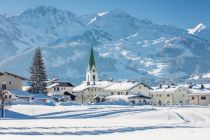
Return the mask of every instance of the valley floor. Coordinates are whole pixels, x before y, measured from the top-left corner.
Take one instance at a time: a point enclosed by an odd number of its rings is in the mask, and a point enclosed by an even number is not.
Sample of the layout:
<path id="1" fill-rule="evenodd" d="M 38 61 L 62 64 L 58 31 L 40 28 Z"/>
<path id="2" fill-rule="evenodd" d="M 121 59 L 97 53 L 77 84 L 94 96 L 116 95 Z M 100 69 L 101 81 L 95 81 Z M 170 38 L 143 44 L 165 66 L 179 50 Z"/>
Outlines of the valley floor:
<path id="1" fill-rule="evenodd" d="M 85 106 L 87 105 L 61 106 L 28 105 L 15 105 L 10 107 L 7 113 L 7 119 L 0 119 L 0 140 L 42 140 L 47 139 L 56 140 L 60 139 L 64 140 L 75 139 L 73 140 L 88 139 L 129 139 L 158 140 L 175 140 L 179 139 L 192 140 L 206 140 L 210 138 L 210 106 L 203 107 L 205 106 L 169 107 L 136 106 L 129 106 L 93 105 Z"/>

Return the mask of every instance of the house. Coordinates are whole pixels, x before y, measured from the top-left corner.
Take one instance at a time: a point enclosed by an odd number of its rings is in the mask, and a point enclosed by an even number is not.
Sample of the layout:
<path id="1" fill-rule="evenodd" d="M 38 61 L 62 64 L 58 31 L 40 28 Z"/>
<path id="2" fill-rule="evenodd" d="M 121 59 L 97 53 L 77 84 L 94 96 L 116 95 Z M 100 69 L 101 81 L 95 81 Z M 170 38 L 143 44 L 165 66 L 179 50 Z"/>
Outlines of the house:
<path id="1" fill-rule="evenodd" d="M 55 80 L 53 81 L 52 81 L 49 83 L 48 84 L 47 89 L 49 97 L 50 96 L 55 92 L 60 92 L 65 91 L 71 93 L 72 93 L 74 85 L 69 82 Z"/>
<path id="2" fill-rule="evenodd" d="M 8 90 L 5 90 L 4 92 L 4 96 L 6 97 L 4 97 L 6 101 L 22 101 L 29 102 L 34 98 L 33 95 L 28 93 L 28 92 L 16 89 L 12 89 Z"/>
<path id="3" fill-rule="evenodd" d="M 189 96 L 189 104 L 194 105 L 206 105 L 210 104 L 210 89 L 201 84 L 202 85 L 192 86 L 190 87 L 189 90 L 190 91 Z"/>
<path id="4" fill-rule="evenodd" d="M 188 93 L 189 95 L 189 90 L 184 86 L 175 85 L 171 84 L 173 85 L 161 85 L 158 87 L 153 87 L 153 90 L 150 91 L 149 95 L 152 99 L 153 104 L 156 105 L 172 105 L 185 104 L 189 104 Z"/>
<path id="5" fill-rule="evenodd" d="M 139 83 L 134 81 L 119 81 L 117 82 L 112 82 L 114 83 L 110 85 L 103 89 L 103 92 L 109 93 L 111 95 L 123 95 L 138 94 L 142 94 L 146 96 L 149 96 L 149 92 L 151 89 L 152 88 L 147 85 L 143 83 Z"/>
<path id="6" fill-rule="evenodd" d="M 25 78 L 8 72 L 0 72 L 0 90 L 5 89 L 3 90 L 15 89 L 22 90 L 22 85 L 24 81 L 29 80 Z"/>

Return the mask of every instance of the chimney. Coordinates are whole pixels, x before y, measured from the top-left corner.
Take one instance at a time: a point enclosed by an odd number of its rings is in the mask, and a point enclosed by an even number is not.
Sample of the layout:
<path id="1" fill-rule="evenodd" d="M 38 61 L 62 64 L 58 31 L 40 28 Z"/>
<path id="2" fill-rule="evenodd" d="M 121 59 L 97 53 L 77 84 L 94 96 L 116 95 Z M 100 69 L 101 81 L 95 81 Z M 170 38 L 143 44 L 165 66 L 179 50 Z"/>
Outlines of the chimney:
<path id="1" fill-rule="evenodd" d="M 201 85 L 201 89 L 204 89 L 204 85 L 202 83 Z"/>

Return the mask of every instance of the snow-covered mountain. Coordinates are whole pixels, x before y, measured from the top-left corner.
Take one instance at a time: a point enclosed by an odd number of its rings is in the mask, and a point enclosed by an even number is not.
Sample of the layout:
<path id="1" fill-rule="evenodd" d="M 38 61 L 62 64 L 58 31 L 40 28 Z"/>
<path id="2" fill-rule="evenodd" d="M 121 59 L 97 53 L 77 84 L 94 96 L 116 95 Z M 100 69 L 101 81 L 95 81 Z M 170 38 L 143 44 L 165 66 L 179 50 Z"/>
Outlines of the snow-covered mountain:
<path id="1" fill-rule="evenodd" d="M 193 28 L 189 29 L 188 28 L 188 33 L 192 34 L 207 40 L 210 41 L 210 30 L 205 24 L 201 23 L 198 24 L 198 25 Z"/>
<path id="2" fill-rule="evenodd" d="M 112 10 L 89 15 L 78 16 L 69 11 L 61 10 L 51 7 L 40 6 L 35 9 L 30 9 L 18 15 L 9 17 L 0 16 L 0 48 L 3 53 L 0 58 L 0 69 L 12 72 L 25 76 L 29 75 L 29 69 L 35 47 L 41 47 L 47 68 L 48 76 L 51 78 L 56 77 L 78 83 L 84 79 L 87 66 L 90 47 L 92 45 L 95 50 L 96 60 L 97 66 L 101 79 L 107 79 L 111 77 L 115 79 L 124 79 L 145 80 L 150 82 L 154 82 L 158 80 L 168 79 L 173 80 L 182 80 L 189 77 L 194 73 L 197 66 L 199 66 L 198 72 L 208 72 L 210 68 L 210 63 L 207 62 L 210 57 L 210 46 L 209 42 L 195 35 L 189 34 L 186 30 L 170 25 L 159 25 L 145 19 L 139 19 L 128 14 L 124 11 L 120 10 Z"/>

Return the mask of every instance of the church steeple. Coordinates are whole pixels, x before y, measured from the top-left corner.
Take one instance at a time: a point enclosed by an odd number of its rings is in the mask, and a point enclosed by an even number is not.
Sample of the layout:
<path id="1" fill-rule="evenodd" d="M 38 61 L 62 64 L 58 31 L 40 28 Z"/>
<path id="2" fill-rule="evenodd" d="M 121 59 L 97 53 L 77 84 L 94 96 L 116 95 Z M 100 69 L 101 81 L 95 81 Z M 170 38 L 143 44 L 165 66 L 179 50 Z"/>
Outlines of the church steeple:
<path id="1" fill-rule="evenodd" d="M 96 70 L 96 66 L 95 61 L 93 48 L 91 47 L 90 51 L 89 64 L 86 75 L 86 81 L 89 82 L 93 82 L 98 81 L 98 74 Z"/>
<path id="2" fill-rule="evenodd" d="M 90 70 L 93 66 L 97 67 L 95 66 L 95 62 L 93 49 L 91 46 L 91 49 L 89 61 L 89 66 Z"/>

